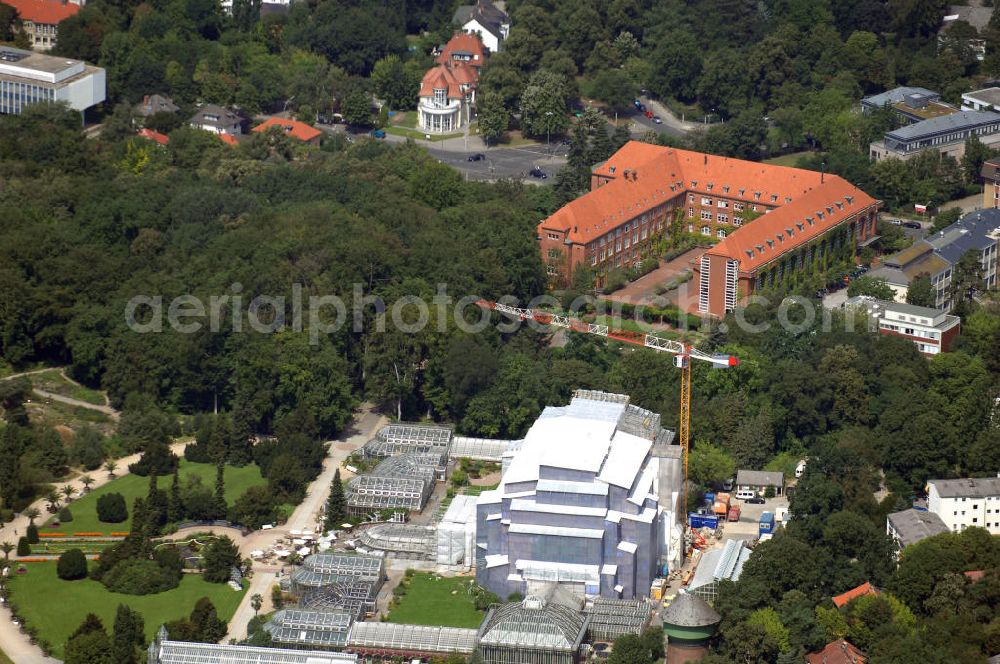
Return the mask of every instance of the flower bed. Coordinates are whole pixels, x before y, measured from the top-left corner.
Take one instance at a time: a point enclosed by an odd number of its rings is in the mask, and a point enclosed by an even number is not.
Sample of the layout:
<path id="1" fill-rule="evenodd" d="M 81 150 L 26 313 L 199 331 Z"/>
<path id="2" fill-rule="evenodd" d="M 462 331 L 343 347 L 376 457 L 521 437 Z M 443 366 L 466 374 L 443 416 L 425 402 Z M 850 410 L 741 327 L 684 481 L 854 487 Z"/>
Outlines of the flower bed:
<path id="1" fill-rule="evenodd" d="M 37 535 L 41 538 L 64 538 L 68 536 L 64 533 L 40 533 Z"/>

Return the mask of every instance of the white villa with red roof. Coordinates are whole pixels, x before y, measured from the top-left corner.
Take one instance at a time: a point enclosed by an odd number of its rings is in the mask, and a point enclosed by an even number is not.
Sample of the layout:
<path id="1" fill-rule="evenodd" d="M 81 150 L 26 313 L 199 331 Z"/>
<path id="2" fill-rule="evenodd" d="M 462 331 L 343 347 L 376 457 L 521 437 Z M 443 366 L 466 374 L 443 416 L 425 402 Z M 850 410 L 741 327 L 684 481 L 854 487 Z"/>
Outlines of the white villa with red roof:
<path id="1" fill-rule="evenodd" d="M 471 117 L 471 108 L 475 101 L 475 93 L 481 68 L 485 62 L 487 52 L 479 36 L 471 34 L 456 33 L 443 48 L 435 60 L 437 64 L 424 75 L 419 93 L 418 114 L 418 128 L 429 133 L 445 133 L 457 130 L 467 125 Z"/>

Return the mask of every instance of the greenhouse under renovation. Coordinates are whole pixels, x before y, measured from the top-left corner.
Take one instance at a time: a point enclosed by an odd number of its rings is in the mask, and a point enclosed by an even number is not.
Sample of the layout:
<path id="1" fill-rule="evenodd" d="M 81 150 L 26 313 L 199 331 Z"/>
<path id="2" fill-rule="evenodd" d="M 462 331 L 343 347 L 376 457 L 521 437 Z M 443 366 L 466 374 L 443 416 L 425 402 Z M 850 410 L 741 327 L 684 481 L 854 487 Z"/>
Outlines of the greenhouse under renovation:
<path id="1" fill-rule="evenodd" d="M 308 649 L 327 649 L 342 648 L 347 645 L 348 634 L 355 617 L 350 611 L 306 610 L 298 608 L 289 608 L 276 611 L 264 627 L 276 645 Z"/>
<path id="2" fill-rule="evenodd" d="M 318 553 L 307 557 L 301 566 L 290 575 L 288 582 L 288 592 L 297 597 L 302 608 L 318 610 L 330 610 L 339 609 L 360 616 L 373 612 L 378 591 L 385 579 L 385 563 L 383 557 L 340 553 Z"/>
<path id="3" fill-rule="evenodd" d="M 279 648 L 183 642 L 169 640 L 165 629 L 162 626 L 147 650 L 147 664 L 355 664 L 358 660 L 357 655 L 337 652 L 321 652 Z"/>
<path id="4" fill-rule="evenodd" d="M 579 601 L 564 586 L 552 584 L 542 594 L 528 596 L 523 601 L 496 605 L 490 608 L 480 628 L 478 650 L 484 664 L 571 664 L 577 662 L 586 633 L 589 617 L 579 610 Z"/>
<path id="5" fill-rule="evenodd" d="M 408 451 L 383 459 L 371 473 L 357 476 L 348 481 L 346 493 L 348 511 L 352 516 L 380 520 L 382 512 L 395 510 L 417 512 L 423 509 L 431 495 L 436 480 L 445 478 L 448 458 L 446 448 L 437 448 L 436 451 Z"/>
<path id="6" fill-rule="evenodd" d="M 661 427 L 659 415 L 630 404 L 628 396 L 579 390 L 568 406 L 545 408 L 510 459 L 497 490 L 482 492 L 477 503 L 476 550 L 477 581 L 503 598 L 513 593 L 534 594 L 536 585 L 554 582 L 569 584 L 577 593 L 616 599 L 631 599 L 645 596 L 653 580 L 667 567 L 679 564 L 683 543 L 682 527 L 678 517 L 682 476 L 680 447 L 672 444 L 674 433 Z"/>
<path id="7" fill-rule="evenodd" d="M 385 658 L 435 658 L 452 654 L 470 655 L 475 649 L 478 630 L 461 628 L 370 622 L 357 622 L 351 629 L 348 639 L 348 650 L 364 657 Z"/>

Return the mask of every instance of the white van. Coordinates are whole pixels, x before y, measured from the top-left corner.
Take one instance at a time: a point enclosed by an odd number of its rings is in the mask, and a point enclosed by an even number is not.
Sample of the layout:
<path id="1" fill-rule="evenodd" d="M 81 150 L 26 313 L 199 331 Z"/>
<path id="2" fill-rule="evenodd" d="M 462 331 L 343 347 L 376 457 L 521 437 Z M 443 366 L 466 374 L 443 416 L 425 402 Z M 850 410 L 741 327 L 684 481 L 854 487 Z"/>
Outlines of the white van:
<path id="1" fill-rule="evenodd" d="M 738 490 L 734 495 L 736 499 L 743 500 L 747 500 L 753 498 L 757 496 L 756 492 L 747 489 Z"/>

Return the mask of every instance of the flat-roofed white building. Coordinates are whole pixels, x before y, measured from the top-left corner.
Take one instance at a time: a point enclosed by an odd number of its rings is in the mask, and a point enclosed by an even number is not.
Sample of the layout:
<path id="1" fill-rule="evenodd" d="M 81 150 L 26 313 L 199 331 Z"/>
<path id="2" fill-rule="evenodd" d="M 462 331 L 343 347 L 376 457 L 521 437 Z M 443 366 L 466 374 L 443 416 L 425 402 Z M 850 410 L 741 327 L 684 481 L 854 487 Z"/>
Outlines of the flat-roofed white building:
<path id="1" fill-rule="evenodd" d="M 0 114 L 20 114 L 29 104 L 65 102 L 74 110 L 82 112 L 104 101 L 106 97 L 106 74 L 105 69 L 89 65 L 82 61 L 46 55 L 0 45 Z"/>
<path id="2" fill-rule="evenodd" d="M 922 354 L 930 356 L 949 351 L 952 343 L 960 331 L 960 318 L 949 314 L 946 310 L 923 307 L 897 302 L 878 300 L 869 296 L 855 296 L 845 301 L 845 307 L 859 306 L 866 310 L 875 322 L 880 334 L 899 336 L 910 340 Z"/>
<path id="3" fill-rule="evenodd" d="M 927 484 L 928 500 L 928 509 L 939 517 L 951 532 L 960 532 L 969 527 L 982 527 L 994 535 L 1000 535 L 1000 476 L 991 478 L 969 478 L 942 480 L 938 479 L 929 480 Z"/>

